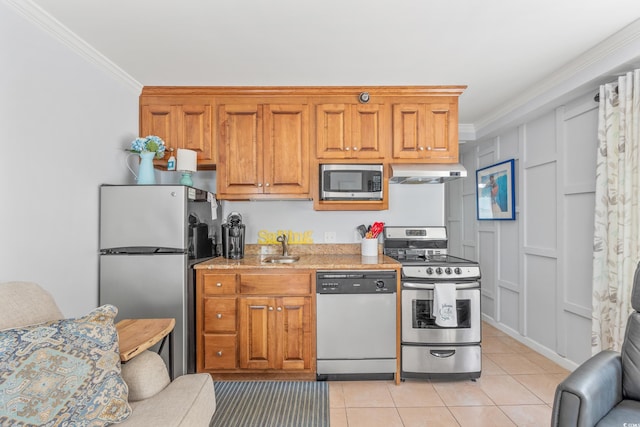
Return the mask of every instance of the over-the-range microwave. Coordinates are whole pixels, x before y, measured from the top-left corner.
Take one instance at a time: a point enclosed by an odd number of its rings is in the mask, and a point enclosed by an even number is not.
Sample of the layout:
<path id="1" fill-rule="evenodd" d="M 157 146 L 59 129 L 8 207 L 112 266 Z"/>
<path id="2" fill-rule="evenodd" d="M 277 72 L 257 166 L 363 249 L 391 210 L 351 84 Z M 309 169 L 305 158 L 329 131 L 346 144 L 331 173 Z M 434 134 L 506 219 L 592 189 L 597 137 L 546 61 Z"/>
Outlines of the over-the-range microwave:
<path id="1" fill-rule="evenodd" d="M 383 200 L 383 171 L 384 169 L 382 164 L 320 164 L 320 200 Z"/>

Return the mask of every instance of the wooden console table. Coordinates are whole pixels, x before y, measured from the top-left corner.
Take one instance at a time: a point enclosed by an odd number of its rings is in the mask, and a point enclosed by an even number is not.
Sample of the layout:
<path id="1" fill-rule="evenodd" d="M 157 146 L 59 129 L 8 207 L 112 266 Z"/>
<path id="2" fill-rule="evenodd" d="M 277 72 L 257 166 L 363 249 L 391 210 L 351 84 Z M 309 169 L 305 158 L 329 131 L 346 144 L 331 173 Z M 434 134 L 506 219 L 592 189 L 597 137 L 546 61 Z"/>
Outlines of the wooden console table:
<path id="1" fill-rule="evenodd" d="M 168 368 L 170 377 L 173 381 L 173 331 L 175 324 L 175 318 L 161 318 L 157 319 L 124 319 L 117 323 L 116 326 L 118 332 L 120 355 L 121 362 L 125 363 L 162 340 L 158 353 L 160 353 L 168 336 L 169 340 L 169 355 Z"/>

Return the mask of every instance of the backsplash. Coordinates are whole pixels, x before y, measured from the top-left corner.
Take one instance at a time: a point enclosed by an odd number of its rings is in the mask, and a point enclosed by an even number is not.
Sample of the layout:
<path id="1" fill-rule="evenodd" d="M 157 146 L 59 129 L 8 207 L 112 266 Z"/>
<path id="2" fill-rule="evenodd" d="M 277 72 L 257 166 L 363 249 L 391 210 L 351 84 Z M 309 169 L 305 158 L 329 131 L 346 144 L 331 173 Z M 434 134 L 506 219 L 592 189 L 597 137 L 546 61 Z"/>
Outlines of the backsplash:
<path id="1" fill-rule="evenodd" d="M 445 225 L 444 202 L 444 184 L 414 185 L 399 185 L 389 184 L 389 209 L 382 211 L 314 211 L 313 202 L 308 200 L 258 201 L 222 201 L 223 221 L 230 212 L 236 211 L 240 213 L 246 226 L 245 244 L 257 244 L 264 231 L 290 230 L 303 233 L 306 244 L 341 243 L 358 243 L 361 239 L 356 229 L 359 224 L 369 225 L 378 220 L 388 225 L 428 225 L 432 226 Z M 193 175 L 194 186 L 215 193 L 215 171 L 199 171 Z M 160 172 L 160 183 L 177 183 L 181 177 L 176 172 Z M 336 241 L 326 241 L 325 237 L 331 239 L 334 232 Z"/>

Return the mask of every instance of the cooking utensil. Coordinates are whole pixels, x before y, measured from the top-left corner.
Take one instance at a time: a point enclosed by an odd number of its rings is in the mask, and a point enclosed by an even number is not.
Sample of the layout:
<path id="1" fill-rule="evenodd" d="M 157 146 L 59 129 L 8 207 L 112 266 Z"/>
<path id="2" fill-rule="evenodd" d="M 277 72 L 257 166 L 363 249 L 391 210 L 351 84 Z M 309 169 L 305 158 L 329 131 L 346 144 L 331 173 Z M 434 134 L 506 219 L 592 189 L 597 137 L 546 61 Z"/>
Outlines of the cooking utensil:
<path id="1" fill-rule="evenodd" d="M 384 228 L 384 223 L 382 222 L 374 222 L 373 224 L 369 226 L 366 233 L 364 237 L 367 239 L 373 239 L 377 238 Z"/>
<path id="2" fill-rule="evenodd" d="M 363 225 L 365 224 L 362 224 L 358 226 L 357 229 L 362 238 L 365 238 L 367 232 L 367 228 Z"/>
<path id="3" fill-rule="evenodd" d="M 371 230 L 372 238 L 377 238 L 381 232 L 382 232 L 384 227 L 384 223 L 382 222 L 374 222 L 372 226 L 371 225 Z"/>

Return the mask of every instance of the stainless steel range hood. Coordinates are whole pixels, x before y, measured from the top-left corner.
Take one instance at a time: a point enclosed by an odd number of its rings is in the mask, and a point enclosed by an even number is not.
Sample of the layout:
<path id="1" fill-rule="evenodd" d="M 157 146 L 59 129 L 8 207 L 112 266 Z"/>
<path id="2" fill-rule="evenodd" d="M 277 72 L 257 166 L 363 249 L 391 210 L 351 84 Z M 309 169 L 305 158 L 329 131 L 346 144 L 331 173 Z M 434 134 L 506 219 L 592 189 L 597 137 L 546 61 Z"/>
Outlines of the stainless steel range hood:
<path id="1" fill-rule="evenodd" d="M 460 164 L 391 164 L 392 175 L 388 182 L 399 184 L 421 184 L 442 183 L 454 179 L 466 177 L 467 173 L 466 169 Z"/>

